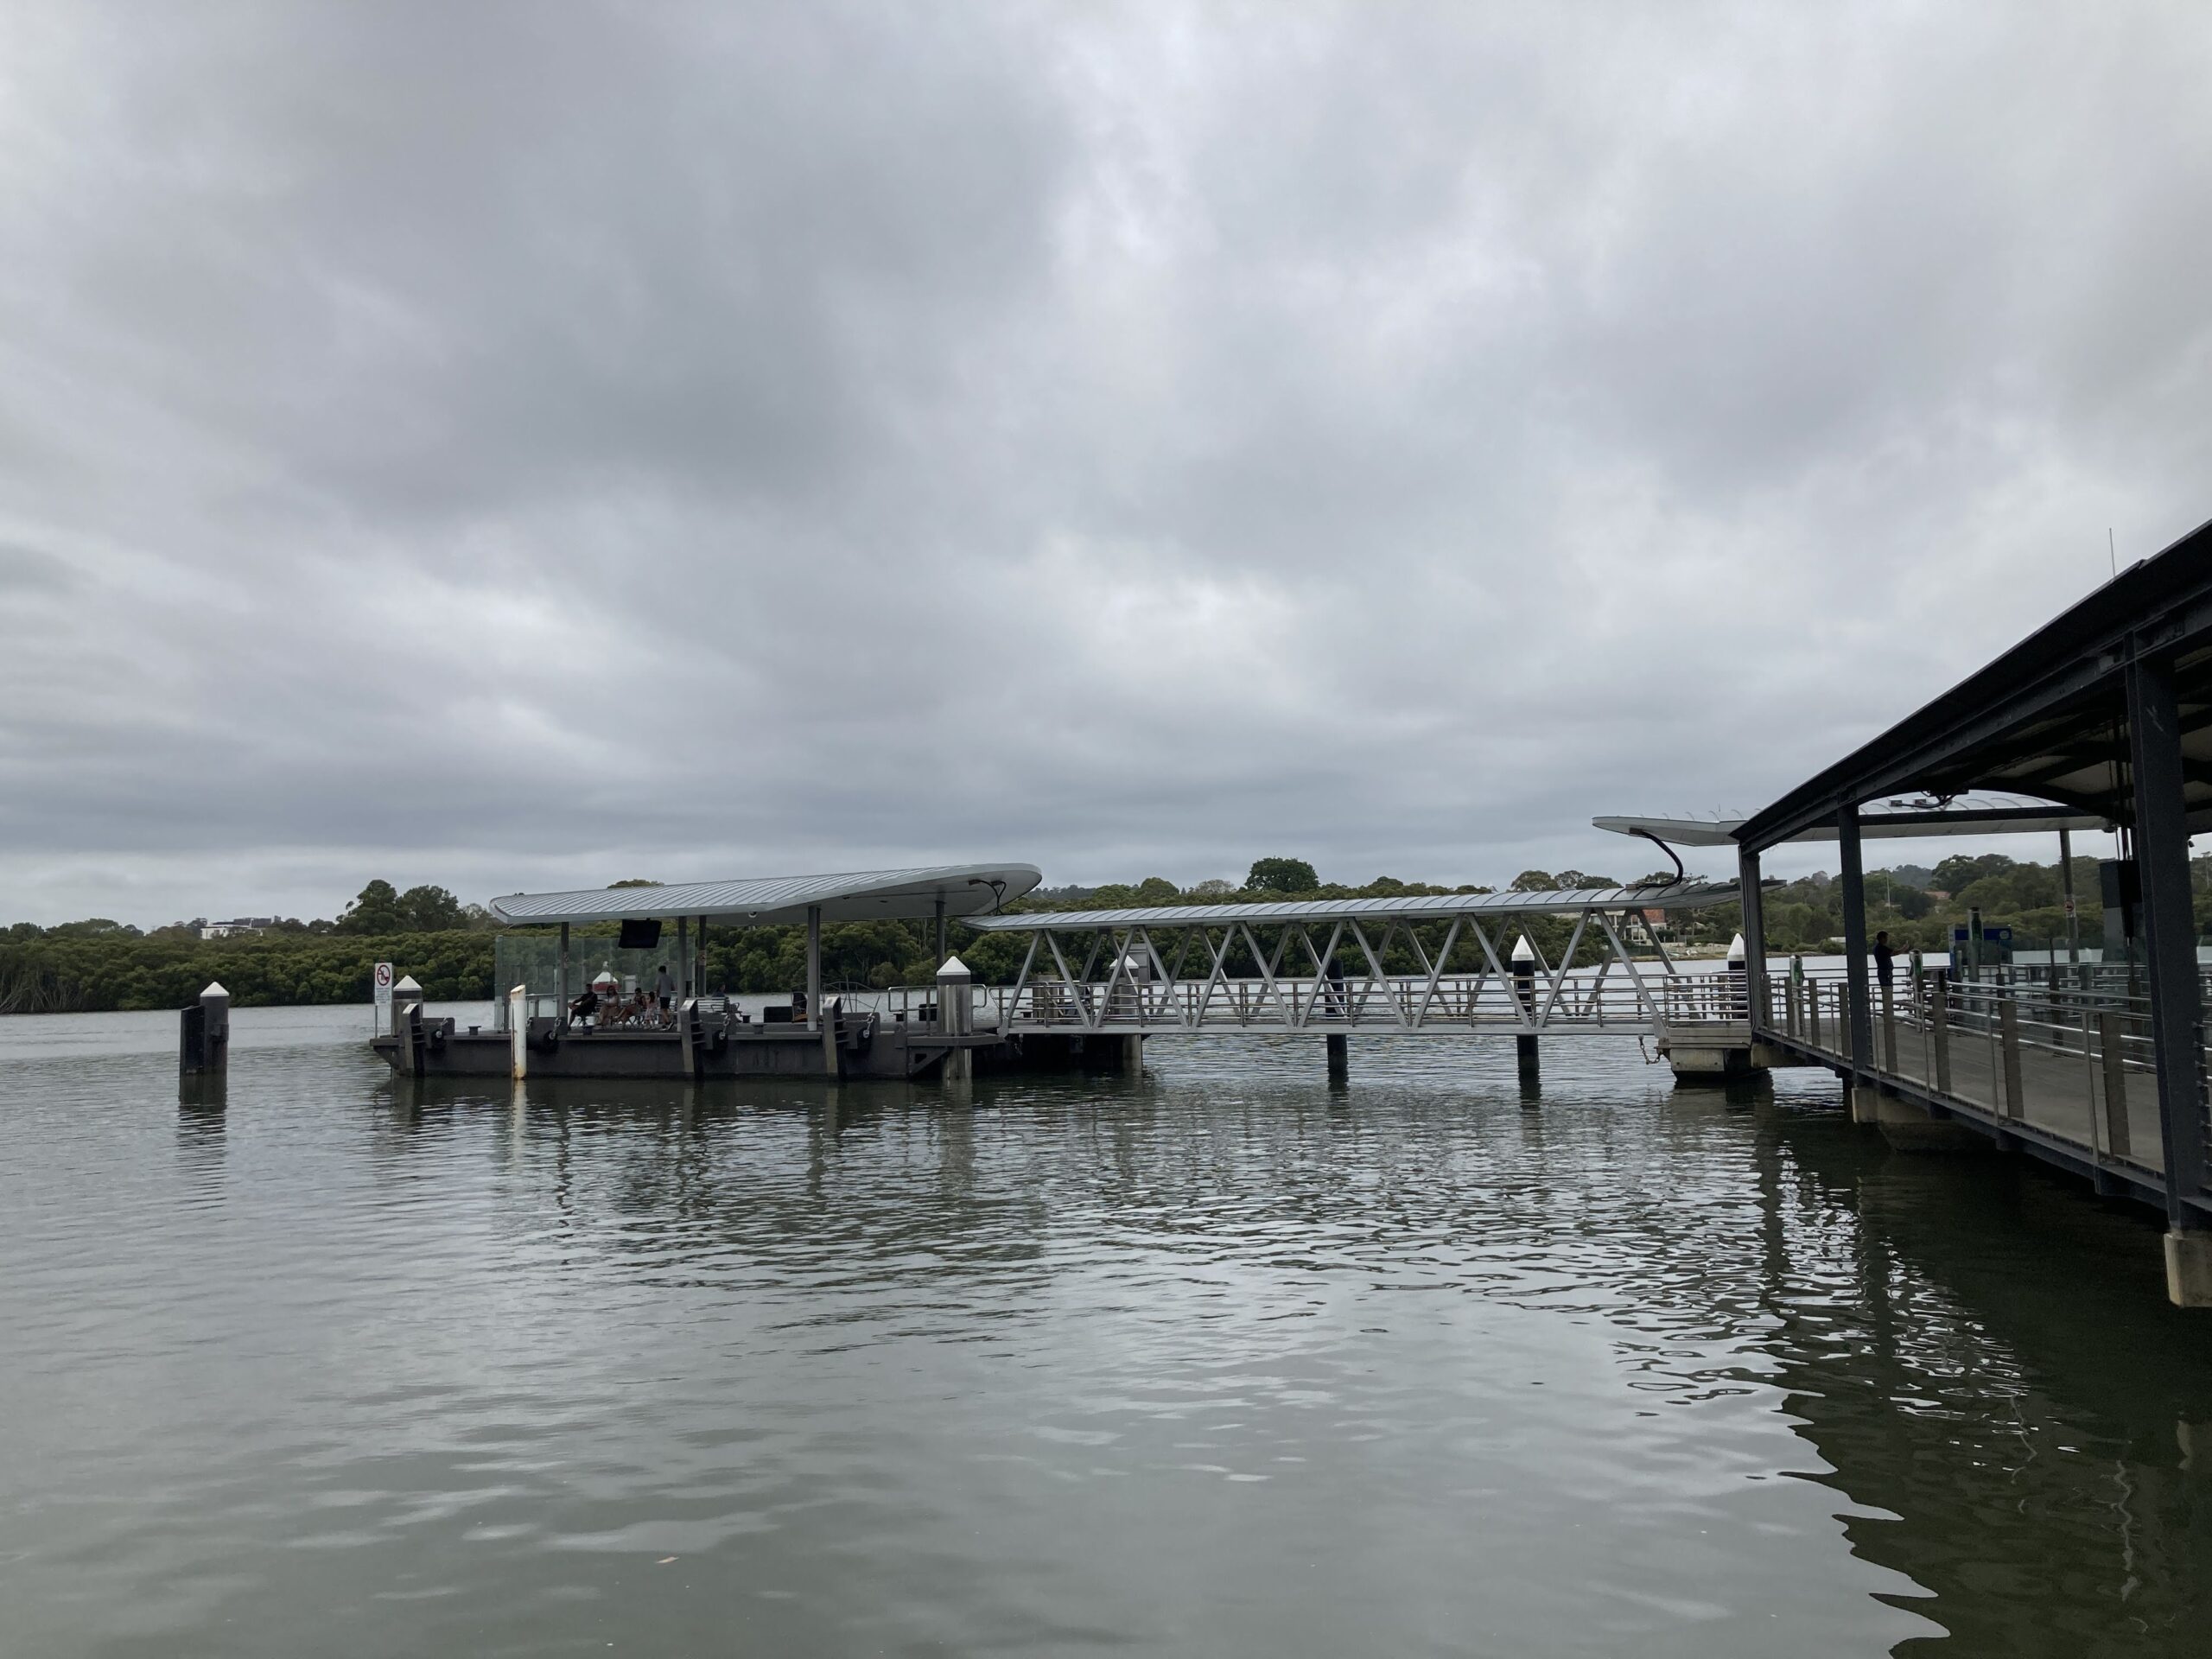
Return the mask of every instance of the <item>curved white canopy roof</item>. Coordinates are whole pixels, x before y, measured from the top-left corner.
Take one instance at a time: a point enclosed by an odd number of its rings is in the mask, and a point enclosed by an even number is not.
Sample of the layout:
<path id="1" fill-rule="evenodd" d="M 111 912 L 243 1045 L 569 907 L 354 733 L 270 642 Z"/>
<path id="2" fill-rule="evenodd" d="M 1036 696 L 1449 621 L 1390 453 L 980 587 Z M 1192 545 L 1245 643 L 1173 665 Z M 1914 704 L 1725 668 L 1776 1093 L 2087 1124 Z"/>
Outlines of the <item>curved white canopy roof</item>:
<path id="1" fill-rule="evenodd" d="M 990 931 L 1071 931 L 1090 928 L 1218 925 L 1230 923 L 1274 924 L 1362 919 L 1422 920 L 1458 916 L 1481 918 L 1647 908 L 1675 909 L 1704 907 L 1738 899 L 1738 883 L 1691 880 L 1650 887 L 1526 891 L 1305 900 L 1280 900 L 1010 914 L 973 918 L 970 926 Z"/>
<path id="2" fill-rule="evenodd" d="M 780 925 L 804 922 L 810 907 L 819 906 L 826 923 L 931 917 L 941 900 L 949 917 L 970 918 L 1027 894 L 1041 879 L 1041 871 L 1026 864 L 979 864 L 514 895 L 493 899 L 489 908 L 500 921 L 518 924 L 594 923 L 635 918 L 695 917 L 735 925 Z"/>

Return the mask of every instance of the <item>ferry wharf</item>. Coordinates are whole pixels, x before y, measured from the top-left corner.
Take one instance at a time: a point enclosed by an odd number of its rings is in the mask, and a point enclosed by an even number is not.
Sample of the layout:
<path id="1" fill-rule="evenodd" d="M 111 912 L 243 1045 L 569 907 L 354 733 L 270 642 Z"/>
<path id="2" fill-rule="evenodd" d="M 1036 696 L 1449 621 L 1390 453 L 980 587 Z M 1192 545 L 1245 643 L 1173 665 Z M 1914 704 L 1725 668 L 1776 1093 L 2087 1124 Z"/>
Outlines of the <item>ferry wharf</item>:
<path id="1" fill-rule="evenodd" d="M 545 932 L 500 936 L 498 979 L 511 985 L 486 1028 L 426 1014 L 411 981 L 402 985 L 372 1047 L 402 1076 L 709 1078 L 772 1076 L 955 1080 L 983 1071 L 1139 1071 L 1151 1035 L 1305 1034 L 1319 1038 L 1332 1073 L 1346 1071 L 1351 1035 L 1515 1038 L 1524 1079 L 1535 1080 L 1541 1038 L 1578 1036 L 1655 1038 L 1681 1075 L 1732 1074 L 1754 1069 L 1742 957 L 1710 973 L 1682 973 L 1647 925 L 1650 915 L 1734 903 L 1736 884 L 1682 879 L 1636 887 L 1184 906 L 1085 912 L 1005 912 L 1040 880 L 1034 866 L 995 864 L 505 896 L 490 906 L 503 922 Z M 932 985 L 824 995 L 821 931 L 827 923 L 920 919 L 935 925 L 939 967 Z M 807 988 L 791 1001 L 754 1011 L 702 989 L 702 952 L 709 927 L 804 926 Z M 576 1019 L 573 1006 L 588 982 L 629 990 L 666 962 L 676 986 L 672 1017 L 632 1024 Z M 1027 945 L 1019 971 L 1008 984 L 980 984 L 944 943 L 953 920 L 978 932 L 1016 935 Z M 1537 917 L 1566 921 L 1556 962 L 1534 944 L 1529 928 Z"/>
<path id="2" fill-rule="evenodd" d="M 1852 1116 L 1906 1151 L 1996 1149 L 2031 1157 L 2084 1178 L 2098 1195 L 2145 1204 L 2164 1216 L 2168 1295 L 2179 1306 L 2212 1306 L 2212 1109 L 2207 1103 L 2206 997 L 2190 837 L 2212 827 L 2212 524 L 2136 564 L 1961 683 L 1746 819 L 1719 828 L 1738 852 L 1752 1034 L 1760 1049 L 1836 1071 Z M 2101 959 L 2027 967 L 1985 961 L 1978 935 L 1950 965 L 1886 986 L 1872 982 L 1862 843 L 1867 836 L 2056 830 L 2070 885 L 2069 836 L 2084 830 L 2113 832 L 2119 854 L 2100 871 L 2107 902 Z M 1838 842 L 1846 965 L 1827 975 L 1770 960 L 1761 919 L 1761 858 L 1783 844 L 1812 838 Z M 1618 820 L 1607 826 L 1669 834 L 1656 821 Z M 1966 805 L 1977 792 L 2005 796 L 2012 805 Z"/>

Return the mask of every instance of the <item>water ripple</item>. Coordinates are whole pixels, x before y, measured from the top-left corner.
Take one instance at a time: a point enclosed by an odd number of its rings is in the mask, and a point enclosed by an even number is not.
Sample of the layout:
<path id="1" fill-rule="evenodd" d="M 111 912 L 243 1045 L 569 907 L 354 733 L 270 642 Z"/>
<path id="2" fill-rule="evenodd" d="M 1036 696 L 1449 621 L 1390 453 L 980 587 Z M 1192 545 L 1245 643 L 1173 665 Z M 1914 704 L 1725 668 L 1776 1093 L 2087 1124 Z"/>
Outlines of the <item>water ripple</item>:
<path id="1" fill-rule="evenodd" d="M 1614 1044 L 1552 1044 L 1541 1102 L 1524 1101 L 1503 1045 L 1360 1044 L 1351 1087 L 1332 1090 L 1310 1043 L 1156 1041 L 1143 1078 L 977 1085 L 969 1103 L 894 1086 L 399 1088 L 360 1052 L 350 1011 L 250 1027 L 221 1109 L 180 1110 L 168 1054 L 126 1015 L 0 1034 L 0 1599 L 27 1654 L 323 1652 L 908 1652 L 1878 1654 L 1950 1633 L 1967 1652 L 2194 1652 L 2212 1581 L 2212 1337 L 2161 1302 L 2154 1230 L 2028 1168 L 1885 1156 L 1797 1077 L 1755 1098 L 1682 1092 Z"/>

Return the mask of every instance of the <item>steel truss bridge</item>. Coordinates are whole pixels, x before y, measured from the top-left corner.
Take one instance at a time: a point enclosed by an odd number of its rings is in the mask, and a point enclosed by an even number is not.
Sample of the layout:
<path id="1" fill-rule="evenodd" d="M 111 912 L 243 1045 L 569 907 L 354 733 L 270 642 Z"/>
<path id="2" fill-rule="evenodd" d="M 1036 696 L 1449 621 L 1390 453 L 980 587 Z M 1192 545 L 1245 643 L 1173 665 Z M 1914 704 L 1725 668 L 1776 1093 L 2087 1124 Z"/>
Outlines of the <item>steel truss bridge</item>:
<path id="1" fill-rule="evenodd" d="M 1661 1034 L 1685 1026 L 1749 1027 L 1741 975 L 1681 972 L 1646 925 L 1645 912 L 1696 909 L 1736 900 L 1737 884 L 1679 881 L 1662 887 L 1172 906 L 974 917 L 967 925 L 982 931 L 1027 935 L 1027 950 L 1013 985 L 973 988 L 976 1020 L 1007 1033 L 1134 1035 L 1181 1032 L 1339 1034 L 1353 1031 L 1437 1035 Z M 1572 918 L 1567 938 L 1554 963 L 1528 937 L 1536 917 Z M 1639 957 L 1630 945 L 1634 934 L 1651 939 L 1651 953 Z"/>

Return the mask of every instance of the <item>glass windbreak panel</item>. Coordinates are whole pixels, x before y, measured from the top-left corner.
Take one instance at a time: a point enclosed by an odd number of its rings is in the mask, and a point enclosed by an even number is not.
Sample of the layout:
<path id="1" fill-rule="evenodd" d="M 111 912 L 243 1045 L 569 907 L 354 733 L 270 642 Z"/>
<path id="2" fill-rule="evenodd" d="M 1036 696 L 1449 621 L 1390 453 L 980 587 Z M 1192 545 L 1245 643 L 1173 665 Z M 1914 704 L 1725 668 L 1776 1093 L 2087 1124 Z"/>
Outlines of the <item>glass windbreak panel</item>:
<path id="1" fill-rule="evenodd" d="M 672 928 L 664 933 L 662 944 L 654 950 L 622 950 L 613 935 L 572 937 L 568 989 L 571 998 L 603 973 L 613 973 L 626 994 L 642 986 L 650 991 L 663 963 L 680 981 L 682 972 Z M 517 984 L 525 985 L 531 996 L 554 997 L 559 991 L 560 945 L 556 934 L 500 934 L 495 940 L 495 988 L 500 995 Z"/>

